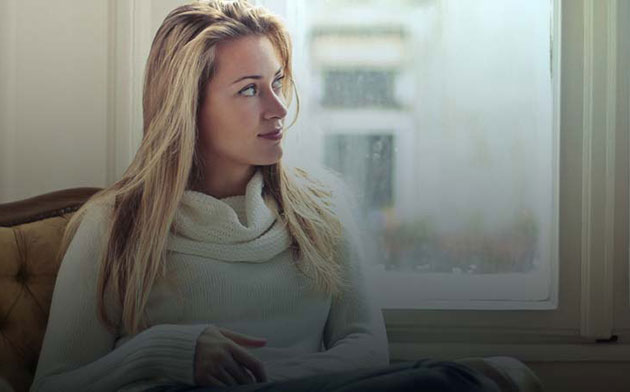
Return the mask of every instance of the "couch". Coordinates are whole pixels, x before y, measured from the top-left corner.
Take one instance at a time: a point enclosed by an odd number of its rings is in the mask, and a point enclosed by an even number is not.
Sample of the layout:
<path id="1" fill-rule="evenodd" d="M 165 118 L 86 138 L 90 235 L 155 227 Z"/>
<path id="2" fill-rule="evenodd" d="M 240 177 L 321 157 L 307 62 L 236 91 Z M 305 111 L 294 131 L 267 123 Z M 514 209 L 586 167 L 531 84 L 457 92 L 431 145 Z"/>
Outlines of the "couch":
<path id="1" fill-rule="evenodd" d="M 22 201 L 0 204 L 0 378 L 12 386 L 16 392 L 28 390 L 34 375 L 48 318 L 48 313 L 60 260 L 55 257 L 65 227 L 72 213 L 78 209 L 98 188 L 78 188 L 50 193 Z M 0 392 L 3 387 L 0 380 Z"/>
<path id="2" fill-rule="evenodd" d="M 48 313 L 60 260 L 56 256 L 63 231 L 71 215 L 99 189 L 95 188 L 75 188 L 50 193 L 24 200 L 0 205 L 0 392 L 7 391 L 23 392 L 28 390 L 33 380 L 48 318 Z M 508 357 L 468 358 L 459 361 L 480 371 L 496 381 L 502 392 L 539 392 L 543 390 L 539 380 L 527 366 L 517 359 Z"/>

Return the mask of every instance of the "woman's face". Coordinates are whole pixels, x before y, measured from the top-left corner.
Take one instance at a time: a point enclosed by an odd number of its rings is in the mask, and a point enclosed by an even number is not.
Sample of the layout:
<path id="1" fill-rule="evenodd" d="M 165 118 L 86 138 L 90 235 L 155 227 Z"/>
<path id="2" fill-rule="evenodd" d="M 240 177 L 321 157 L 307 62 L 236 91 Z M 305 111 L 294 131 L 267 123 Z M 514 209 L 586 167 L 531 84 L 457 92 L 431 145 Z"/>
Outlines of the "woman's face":
<path id="1" fill-rule="evenodd" d="M 251 167 L 253 165 L 270 165 L 279 161 L 282 156 L 281 142 L 283 130 L 283 121 L 287 113 L 282 92 L 282 86 L 284 75 L 281 60 L 269 39 L 263 36 L 249 36 L 233 40 L 222 42 L 216 46 L 215 73 L 203 91 L 204 97 L 198 120 L 200 146 L 207 164 L 219 168 Z"/>

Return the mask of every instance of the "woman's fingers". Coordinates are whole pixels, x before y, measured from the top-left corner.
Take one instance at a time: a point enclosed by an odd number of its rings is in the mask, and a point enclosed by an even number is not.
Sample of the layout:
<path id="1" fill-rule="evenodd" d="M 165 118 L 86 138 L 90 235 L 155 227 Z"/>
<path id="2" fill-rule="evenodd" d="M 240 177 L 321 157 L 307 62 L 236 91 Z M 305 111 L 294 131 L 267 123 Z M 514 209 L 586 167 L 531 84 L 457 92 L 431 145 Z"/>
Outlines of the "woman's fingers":
<path id="1" fill-rule="evenodd" d="M 248 346 L 254 346 L 259 347 L 265 345 L 267 341 L 265 338 L 259 338 L 250 336 L 229 330 L 221 328 L 219 330 L 221 334 L 238 344 Z"/>
<path id="2" fill-rule="evenodd" d="M 224 366 L 228 373 L 241 385 L 254 383 L 253 377 L 247 372 L 245 368 L 240 365 L 236 360 L 232 360 L 224 364 Z"/>
<path id="3" fill-rule="evenodd" d="M 223 387 L 227 386 L 226 384 L 215 377 L 211 375 L 207 375 L 207 379 L 209 382 L 209 386 L 218 386 Z"/>
<path id="4" fill-rule="evenodd" d="M 219 367 L 216 371 L 216 378 L 223 382 L 225 384 L 229 386 L 241 385 L 240 384 L 224 367 Z"/>
<path id="5" fill-rule="evenodd" d="M 257 382 L 266 382 L 267 378 L 265 370 L 263 364 L 244 349 L 237 345 L 230 345 L 231 351 L 232 356 L 237 362 L 251 371 L 255 378 Z"/>
<path id="6" fill-rule="evenodd" d="M 202 385 L 208 383 L 212 385 L 226 386 L 251 384 L 257 381 L 264 383 L 267 379 L 263 364 L 246 350 L 244 346 L 260 347 L 266 345 L 266 339 L 254 337 L 214 326 L 208 326 L 197 339 L 194 363 L 194 375 L 195 383 Z"/>

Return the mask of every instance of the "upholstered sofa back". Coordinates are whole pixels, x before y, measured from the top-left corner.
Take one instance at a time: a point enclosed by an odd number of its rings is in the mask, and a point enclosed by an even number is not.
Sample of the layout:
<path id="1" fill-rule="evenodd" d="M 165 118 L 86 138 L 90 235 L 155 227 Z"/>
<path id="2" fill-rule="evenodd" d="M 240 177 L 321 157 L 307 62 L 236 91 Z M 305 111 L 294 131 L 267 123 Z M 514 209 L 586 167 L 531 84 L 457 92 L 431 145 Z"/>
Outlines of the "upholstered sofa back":
<path id="1" fill-rule="evenodd" d="M 0 287 L 0 336 L 0 376 L 6 379 L 16 391 L 27 391 L 33 378 L 48 318 L 48 312 L 50 305 L 59 263 L 55 255 L 70 214 L 7 228 L 0 228 Z"/>
<path id="2" fill-rule="evenodd" d="M 0 205 L 0 267 L 0 379 L 8 382 L 16 392 L 28 391 L 33 379 L 47 323 L 52 296 L 60 261 L 57 257 L 58 248 L 66 225 L 73 212 L 98 189 L 92 188 L 82 188 L 51 193 L 28 200 Z"/>

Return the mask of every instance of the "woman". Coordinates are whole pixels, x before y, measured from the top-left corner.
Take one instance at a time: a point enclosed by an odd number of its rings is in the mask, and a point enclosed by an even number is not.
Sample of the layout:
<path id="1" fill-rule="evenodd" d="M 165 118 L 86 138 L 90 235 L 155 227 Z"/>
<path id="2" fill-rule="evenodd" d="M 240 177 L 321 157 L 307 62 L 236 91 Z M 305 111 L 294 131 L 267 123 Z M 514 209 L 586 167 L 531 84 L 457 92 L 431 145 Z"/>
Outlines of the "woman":
<path id="1" fill-rule="evenodd" d="M 399 390 L 416 385 L 437 389 L 482 390 L 487 381 L 463 366 L 422 361 L 388 368 L 387 342 L 379 310 L 370 305 L 360 272 L 361 248 L 338 186 L 329 186 L 304 171 L 283 167 L 281 141 L 293 85 L 289 35 L 276 17 L 243 1 L 212 0 L 179 7 L 170 13 L 159 28 L 148 59 L 144 89 L 144 137 L 138 153 L 121 179 L 89 200 L 69 221 L 60 253 L 64 257 L 58 274 L 49 320 L 32 391 L 106 391 L 183 390 L 199 385 L 221 390 L 297 390 L 315 386 L 320 390 L 334 390 L 335 385 L 357 385 L 356 391 L 374 385 L 381 390 Z M 335 377 L 317 375 L 336 373 Z"/>

